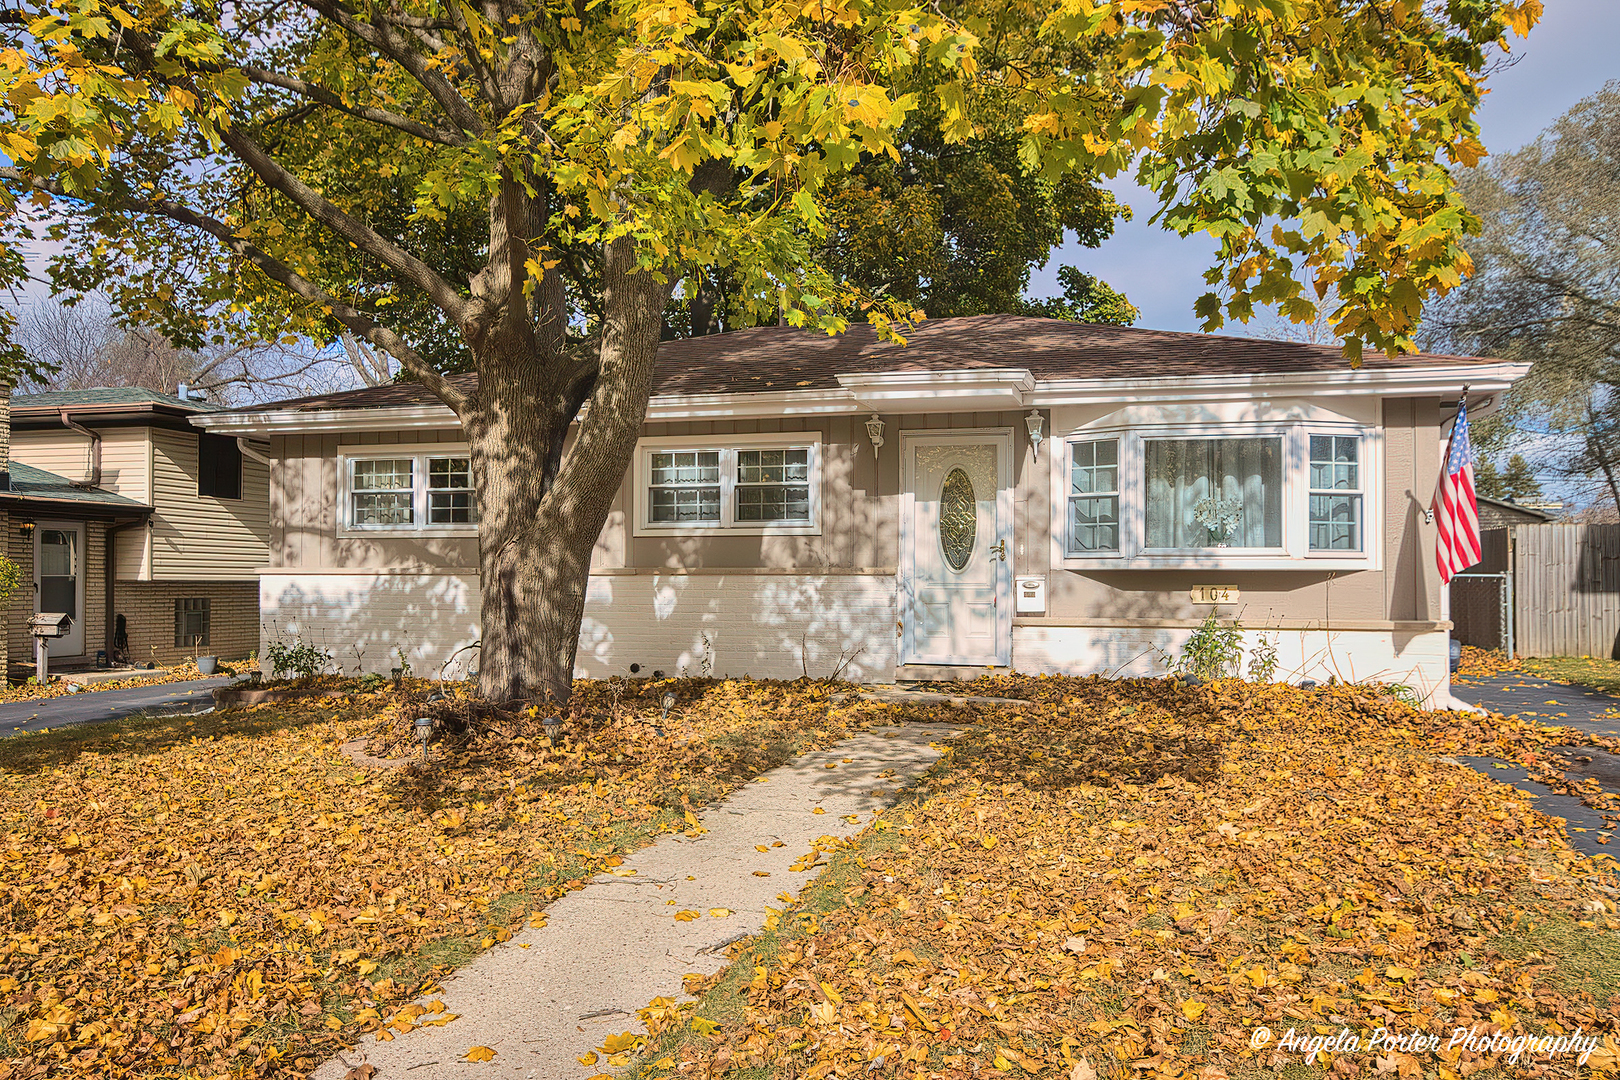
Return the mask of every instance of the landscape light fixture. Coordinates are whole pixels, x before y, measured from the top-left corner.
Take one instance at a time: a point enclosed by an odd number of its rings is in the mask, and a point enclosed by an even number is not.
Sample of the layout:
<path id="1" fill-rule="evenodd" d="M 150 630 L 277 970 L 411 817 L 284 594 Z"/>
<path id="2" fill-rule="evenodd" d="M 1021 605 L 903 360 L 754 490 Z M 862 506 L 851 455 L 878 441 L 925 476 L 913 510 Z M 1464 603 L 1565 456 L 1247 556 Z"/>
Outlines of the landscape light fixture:
<path id="1" fill-rule="evenodd" d="M 1032 446 L 1033 457 L 1038 461 L 1040 445 L 1044 438 L 1043 429 L 1044 419 L 1038 410 L 1032 410 L 1025 418 L 1025 424 Z"/>
<path id="2" fill-rule="evenodd" d="M 424 763 L 428 761 L 428 744 L 435 721 L 427 716 L 420 716 L 414 722 L 415 735 L 421 744 Z"/>
<path id="3" fill-rule="evenodd" d="M 878 451 L 885 443 L 883 435 L 885 424 L 875 412 L 865 423 L 865 427 L 870 440 L 874 448 L 874 460 L 876 460 Z"/>

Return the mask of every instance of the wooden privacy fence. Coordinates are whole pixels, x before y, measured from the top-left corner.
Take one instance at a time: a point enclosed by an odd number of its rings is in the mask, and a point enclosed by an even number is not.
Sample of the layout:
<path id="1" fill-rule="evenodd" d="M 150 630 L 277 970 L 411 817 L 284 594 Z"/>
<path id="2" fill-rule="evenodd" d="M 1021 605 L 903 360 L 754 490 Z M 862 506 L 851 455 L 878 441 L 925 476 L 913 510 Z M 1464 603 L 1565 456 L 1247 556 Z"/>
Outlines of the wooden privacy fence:
<path id="1" fill-rule="evenodd" d="M 1590 656 L 1620 659 L 1620 524 L 1556 524 L 1518 525 L 1512 531 L 1512 567 L 1516 605 L 1516 643 L 1518 654 L 1532 657 L 1555 656 Z"/>

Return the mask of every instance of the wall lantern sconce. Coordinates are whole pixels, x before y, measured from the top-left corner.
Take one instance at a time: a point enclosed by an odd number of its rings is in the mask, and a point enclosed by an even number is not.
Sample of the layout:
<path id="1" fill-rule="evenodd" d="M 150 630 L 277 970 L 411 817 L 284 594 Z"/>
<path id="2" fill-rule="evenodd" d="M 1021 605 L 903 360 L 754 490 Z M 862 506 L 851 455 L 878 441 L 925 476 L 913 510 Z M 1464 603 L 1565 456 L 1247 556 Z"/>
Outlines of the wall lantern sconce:
<path id="1" fill-rule="evenodd" d="M 35 530 L 35 522 L 31 521 L 24 521 L 19 523 L 18 529 L 20 534 L 25 537 L 31 537 Z"/>
<path id="2" fill-rule="evenodd" d="M 874 448 L 874 460 L 876 460 L 878 451 L 885 443 L 883 435 L 885 424 L 875 412 L 865 423 L 865 427 L 870 440 Z"/>
<path id="3" fill-rule="evenodd" d="M 1033 456 L 1037 461 L 1039 456 L 1039 447 L 1044 438 L 1043 429 L 1044 419 L 1038 410 L 1032 410 L 1025 418 L 1025 424 L 1032 447 Z"/>

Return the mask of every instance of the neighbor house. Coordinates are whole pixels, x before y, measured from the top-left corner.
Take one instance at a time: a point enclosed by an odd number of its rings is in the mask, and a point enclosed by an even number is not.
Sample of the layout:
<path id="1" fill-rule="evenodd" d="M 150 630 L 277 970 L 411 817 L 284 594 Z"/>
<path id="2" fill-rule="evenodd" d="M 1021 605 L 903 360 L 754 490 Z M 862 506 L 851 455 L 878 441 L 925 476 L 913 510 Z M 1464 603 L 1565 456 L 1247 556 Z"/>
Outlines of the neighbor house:
<path id="1" fill-rule="evenodd" d="M 1448 623 L 1427 513 L 1450 417 L 1465 383 L 1477 416 L 1527 368 L 1523 365 L 1442 356 L 1372 357 L 1353 369 L 1336 348 L 1003 316 L 925 321 L 902 348 L 859 326 L 838 337 L 773 326 L 663 344 L 645 430 L 596 549 L 577 663 L 582 676 L 651 671 L 793 677 L 834 673 L 865 680 L 953 678 L 988 671 L 1154 673 L 1209 612 L 1240 619 L 1251 647 L 1263 636 L 1278 650 L 1278 677 L 1392 681 L 1438 696 L 1447 688 Z M 326 647 L 345 668 L 381 671 L 405 659 L 430 672 L 478 637 L 477 514 L 463 436 L 451 411 L 417 385 L 401 384 L 192 416 L 208 433 L 268 440 L 271 469 L 270 554 L 258 580 L 266 632 Z"/>
<path id="2" fill-rule="evenodd" d="M 268 467 L 265 443 L 198 431 L 189 418 L 220 408 L 205 401 L 134 388 L 101 388 L 18 395 L 10 401 L 10 488 L 6 534 L 14 558 L 25 563 L 26 586 L 12 606 L 34 611 L 68 610 L 76 625 L 67 639 L 51 646 L 52 663 L 69 666 L 102 658 L 167 664 L 201 652 L 228 657 L 246 656 L 259 645 L 258 574 L 268 554 Z M 7 619 L 11 663 L 31 660 L 32 648 L 24 618 Z"/>

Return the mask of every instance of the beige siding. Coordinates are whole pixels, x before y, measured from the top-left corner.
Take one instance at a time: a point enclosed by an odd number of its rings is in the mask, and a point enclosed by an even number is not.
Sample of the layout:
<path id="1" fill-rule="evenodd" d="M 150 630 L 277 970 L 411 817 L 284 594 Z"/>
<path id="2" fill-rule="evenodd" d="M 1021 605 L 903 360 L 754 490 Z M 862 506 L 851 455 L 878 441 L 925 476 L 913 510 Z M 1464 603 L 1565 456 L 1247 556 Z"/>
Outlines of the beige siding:
<path id="1" fill-rule="evenodd" d="M 102 488 L 139 502 L 149 504 L 151 496 L 149 439 L 151 428 L 109 428 L 102 432 Z M 82 481 L 88 477 L 91 459 L 89 439 L 70 430 L 51 431 L 24 431 L 15 434 L 13 458 L 26 464 L 55 473 L 73 481 Z"/>
<path id="2" fill-rule="evenodd" d="M 152 429 L 146 427 L 105 429 L 102 433 L 102 488 L 150 506 L 152 497 Z M 19 432 L 16 436 L 17 460 L 74 480 L 84 480 L 88 475 L 91 458 L 89 439 L 70 430 L 50 431 Z M 121 579 L 149 579 L 151 575 L 149 540 L 145 529 L 123 531 L 114 538 L 116 574 Z"/>
<path id="3" fill-rule="evenodd" d="M 152 580 L 222 581 L 252 579 L 266 562 L 269 540 L 268 467 L 248 456 L 243 456 L 242 499 L 224 500 L 198 495 L 198 437 L 196 433 L 153 429 L 153 504 L 155 509 L 150 530 Z"/>
<path id="4" fill-rule="evenodd" d="M 1015 621 L 1028 626 L 1088 625 L 1103 621 L 1198 620 L 1210 610 L 1190 603 L 1189 589 L 1202 584 L 1238 585 L 1243 595 L 1241 619 L 1260 624 L 1275 620 L 1371 630 L 1374 623 L 1439 620 L 1439 589 L 1431 571 L 1434 536 L 1421 514 L 1438 465 L 1440 411 L 1437 400 L 1392 399 L 1382 405 L 1386 430 L 1383 459 L 1384 536 L 1367 542 L 1384 545 L 1381 570 L 1343 570 L 1314 566 L 1282 570 L 1228 571 L 1148 569 L 1076 570 L 1051 565 L 1050 455 L 1060 444 L 1056 439 L 1043 443 L 1038 462 L 1030 452 L 1023 412 L 886 415 L 886 444 L 875 457 L 861 416 L 648 424 L 645 436 L 720 436 L 731 433 L 818 431 L 823 439 L 822 534 L 814 536 L 634 536 L 632 477 L 623 482 L 598 544 L 593 569 L 600 573 L 635 571 L 709 574 L 735 570 L 893 572 L 897 564 L 901 434 L 991 427 L 1014 432 L 1015 572 L 1049 577 L 1047 614 Z M 427 433 L 286 436 L 273 439 L 274 489 L 270 566 L 317 572 L 388 570 L 475 570 L 477 546 L 472 538 L 351 537 L 339 531 L 337 455 L 356 446 L 459 441 L 452 429 Z M 1353 405 L 1375 423 L 1381 406 L 1376 400 Z"/>
<path id="5" fill-rule="evenodd" d="M 83 481 L 88 474 L 90 463 L 90 439 L 70 430 L 14 432 L 11 450 L 11 459 L 56 474 L 73 481 Z"/>

